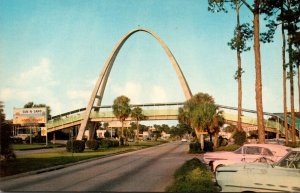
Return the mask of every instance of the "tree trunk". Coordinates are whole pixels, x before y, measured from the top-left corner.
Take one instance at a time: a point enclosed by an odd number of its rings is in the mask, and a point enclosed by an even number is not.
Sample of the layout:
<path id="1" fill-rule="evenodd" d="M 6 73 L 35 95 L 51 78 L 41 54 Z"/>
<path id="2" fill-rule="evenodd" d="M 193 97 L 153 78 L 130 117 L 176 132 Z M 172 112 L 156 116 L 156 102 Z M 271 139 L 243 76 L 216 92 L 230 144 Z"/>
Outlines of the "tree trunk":
<path id="1" fill-rule="evenodd" d="M 121 120 L 121 131 L 120 144 L 123 145 L 124 145 L 124 139 L 125 141 L 124 136 L 124 130 L 123 132 L 124 125 L 123 127 L 124 122 L 125 121 Z"/>
<path id="2" fill-rule="evenodd" d="M 204 134 L 200 134 L 200 138 L 201 150 L 204 150 Z"/>
<path id="3" fill-rule="evenodd" d="M 198 129 L 195 129 L 196 134 L 198 141 L 199 142 L 201 146 L 201 150 L 205 149 L 204 148 L 204 138 L 203 134 L 199 134 Z"/>
<path id="4" fill-rule="evenodd" d="M 288 38 L 288 43 L 289 49 L 288 47 L 289 53 L 289 65 L 290 77 L 289 75 L 290 81 L 290 94 L 291 112 L 291 122 L 292 120 L 291 126 L 292 138 L 292 142 L 295 143 L 296 141 L 295 123 L 295 118 L 294 101 L 294 88 L 293 71 L 293 63 L 291 57 L 292 59 L 292 48 L 291 35 L 289 35 Z"/>
<path id="5" fill-rule="evenodd" d="M 218 139 L 219 132 L 215 132 L 214 135 L 214 148 L 220 147 L 219 146 L 219 137 Z"/>
<path id="6" fill-rule="evenodd" d="M 286 85 L 286 78 L 287 80 L 286 73 L 286 53 L 285 55 L 286 49 L 286 41 L 283 23 L 281 28 L 282 36 L 282 59 L 283 77 L 283 101 L 284 115 L 284 119 L 285 137 L 285 144 L 288 145 L 289 136 L 288 135 L 288 130 L 287 113 L 287 102 Z M 283 15 L 283 1 L 282 4 L 281 12 Z"/>
<path id="7" fill-rule="evenodd" d="M 265 133 L 264 122 L 263 111 L 262 90 L 262 85 L 261 64 L 260 48 L 259 31 L 260 33 L 259 24 L 259 10 L 260 0 L 255 0 L 254 3 L 254 45 L 255 65 L 255 71 L 256 79 L 255 83 L 256 101 L 257 117 L 258 129 L 258 133 L 259 143 L 265 143 Z"/>
<path id="8" fill-rule="evenodd" d="M 137 121 L 137 136 L 136 141 L 139 142 L 139 121 Z"/>
<path id="9" fill-rule="evenodd" d="M 299 108 L 298 106 L 298 111 L 300 111 L 300 76 L 299 67 L 299 63 L 297 66 L 297 71 L 298 85 L 298 102 Z"/>
<path id="10" fill-rule="evenodd" d="M 237 38 L 239 42 L 238 46 L 237 47 L 237 57 L 238 69 L 237 73 L 238 89 L 238 117 L 237 128 L 240 132 L 242 129 L 241 123 L 242 109 L 242 75 L 241 58 L 241 53 L 240 49 L 241 37 L 240 25 L 239 8 L 239 1 L 236 1 L 235 4 L 236 8 L 237 22 Z"/>

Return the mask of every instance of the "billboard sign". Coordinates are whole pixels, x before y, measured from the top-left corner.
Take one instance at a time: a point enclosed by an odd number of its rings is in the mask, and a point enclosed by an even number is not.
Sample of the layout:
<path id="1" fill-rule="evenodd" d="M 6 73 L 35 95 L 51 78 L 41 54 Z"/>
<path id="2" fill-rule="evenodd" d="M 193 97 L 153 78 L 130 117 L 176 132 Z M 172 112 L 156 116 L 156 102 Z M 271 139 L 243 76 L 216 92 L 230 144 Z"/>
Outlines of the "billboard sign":
<path id="1" fill-rule="evenodd" d="M 41 127 L 41 136 L 47 136 L 47 127 Z"/>
<path id="2" fill-rule="evenodd" d="M 47 111 L 46 107 L 40 107 L 38 108 L 14 108 L 13 111 L 13 124 L 17 124 L 24 125 L 33 124 L 46 123 L 47 119 Z"/>

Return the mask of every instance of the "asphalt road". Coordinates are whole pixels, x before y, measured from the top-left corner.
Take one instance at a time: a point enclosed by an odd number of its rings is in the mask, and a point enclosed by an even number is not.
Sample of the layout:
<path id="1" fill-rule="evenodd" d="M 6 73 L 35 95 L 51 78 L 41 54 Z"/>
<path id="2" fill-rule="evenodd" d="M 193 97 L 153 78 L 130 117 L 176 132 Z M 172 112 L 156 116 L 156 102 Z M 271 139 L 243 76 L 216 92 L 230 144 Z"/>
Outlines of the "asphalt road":
<path id="1" fill-rule="evenodd" d="M 0 185 L 0 190 L 3 191 L 84 191 L 96 191 L 131 192 L 135 191 L 144 192 L 164 192 L 166 187 L 172 183 L 174 171 L 178 168 L 187 160 L 191 159 L 195 156 L 187 154 L 188 148 L 188 143 L 180 142 L 173 142 L 165 144 L 141 150 L 113 156 L 79 164 L 58 170 L 44 173 L 27 176 L 9 180 L 1 180 Z"/>

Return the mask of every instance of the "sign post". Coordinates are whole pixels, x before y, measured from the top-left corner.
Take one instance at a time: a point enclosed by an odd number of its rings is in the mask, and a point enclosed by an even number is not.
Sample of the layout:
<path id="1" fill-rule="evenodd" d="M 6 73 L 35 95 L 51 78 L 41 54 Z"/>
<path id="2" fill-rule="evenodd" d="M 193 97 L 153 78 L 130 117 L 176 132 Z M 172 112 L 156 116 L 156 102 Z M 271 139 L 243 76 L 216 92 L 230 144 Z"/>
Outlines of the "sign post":
<path id="1" fill-rule="evenodd" d="M 41 127 L 41 136 L 45 136 L 46 138 L 46 146 L 48 146 L 48 142 L 47 133 L 47 127 Z"/>

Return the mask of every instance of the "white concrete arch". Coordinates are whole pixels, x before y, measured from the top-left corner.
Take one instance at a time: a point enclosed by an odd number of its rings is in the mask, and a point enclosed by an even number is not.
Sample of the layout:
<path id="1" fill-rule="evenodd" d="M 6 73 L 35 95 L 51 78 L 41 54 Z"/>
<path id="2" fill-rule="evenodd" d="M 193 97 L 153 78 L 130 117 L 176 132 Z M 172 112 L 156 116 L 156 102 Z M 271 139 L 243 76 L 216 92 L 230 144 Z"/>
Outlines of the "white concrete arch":
<path id="1" fill-rule="evenodd" d="M 112 51 L 110 55 L 106 61 L 98 78 L 95 86 L 92 93 L 88 104 L 86 110 L 85 114 L 80 126 L 77 137 L 77 140 L 81 140 L 88 123 L 90 114 L 94 104 L 96 97 L 97 99 L 97 106 L 101 106 L 102 99 L 108 78 L 115 60 L 120 50 L 128 38 L 135 33 L 140 31 L 148 33 L 154 37 L 157 40 L 164 50 L 172 64 L 178 77 L 181 87 L 186 98 L 186 100 L 191 99 L 192 95 L 191 91 L 183 74 L 175 58 L 165 43 L 161 39 L 158 35 L 151 31 L 147 29 L 142 28 L 138 28 L 130 31 L 121 38 Z"/>

